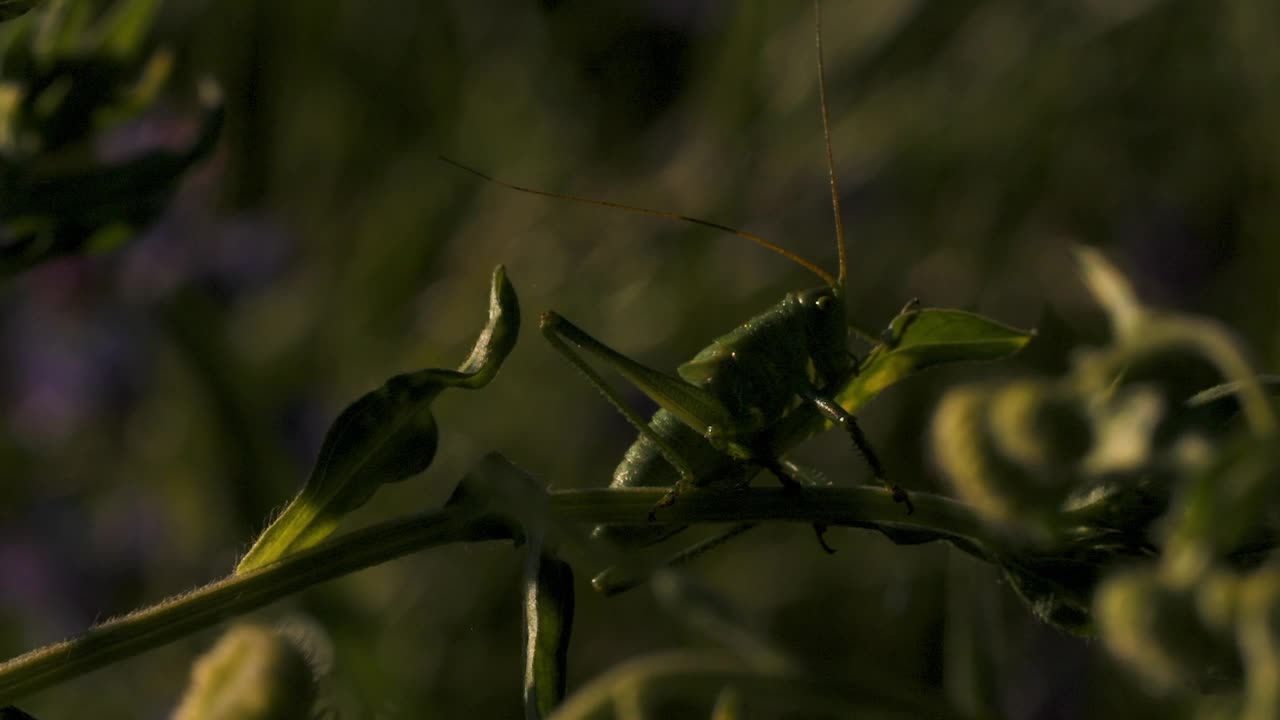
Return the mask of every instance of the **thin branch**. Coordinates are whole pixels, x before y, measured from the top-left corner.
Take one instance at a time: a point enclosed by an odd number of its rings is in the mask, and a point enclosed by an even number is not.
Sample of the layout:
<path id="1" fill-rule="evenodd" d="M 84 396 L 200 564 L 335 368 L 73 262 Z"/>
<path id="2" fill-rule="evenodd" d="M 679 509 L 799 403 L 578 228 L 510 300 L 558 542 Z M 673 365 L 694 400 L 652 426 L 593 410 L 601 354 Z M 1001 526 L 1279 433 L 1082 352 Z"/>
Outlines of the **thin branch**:
<path id="1" fill-rule="evenodd" d="M 257 609 L 306 588 L 438 545 L 510 538 L 509 525 L 500 517 L 463 505 L 413 515 L 353 531 L 259 569 L 226 578 L 99 625 L 74 638 L 37 649 L 0 665 L 0 704 L 71 679 L 211 627 L 227 619 Z M 657 522 L 668 524 L 713 523 L 776 520 L 934 533 L 941 539 L 968 541 L 970 553 L 985 546 L 985 528 L 968 506 L 940 496 L 913 492 L 916 510 L 910 517 L 879 487 L 852 488 L 816 488 L 797 493 L 775 488 L 753 488 L 731 493 L 697 490 L 682 495 L 672 507 L 660 510 Z M 562 490 L 550 493 L 551 523 L 589 524 L 644 523 L 651 508 L 667 493 L 666 488 Z"/>

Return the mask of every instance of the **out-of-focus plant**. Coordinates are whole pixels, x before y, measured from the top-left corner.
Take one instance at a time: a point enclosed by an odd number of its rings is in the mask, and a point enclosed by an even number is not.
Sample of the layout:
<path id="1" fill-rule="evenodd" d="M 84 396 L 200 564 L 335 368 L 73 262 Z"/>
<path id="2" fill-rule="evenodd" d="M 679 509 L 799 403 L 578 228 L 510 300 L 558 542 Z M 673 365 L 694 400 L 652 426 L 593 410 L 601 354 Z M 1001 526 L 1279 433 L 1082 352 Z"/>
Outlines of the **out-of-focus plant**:
<path id="1" fill-rule="evenodd" d="M 956 492 L 994 528 L 990 556 L 1040 617 L 1072 631 L 1095 634 L 1158 693 L 1198 691 L 1218 693 L 1206 706 L 1205 716 L 1259 719 L 1280 716 L 1280 577 L 1275 549 L 1280 538 L 1280 441 L 1275 407 L 1231 332 L 1215 321 L 1151 309 L 1139 303 L 1125 279 L 1094 250 L 1080 251 L 1086 282 L 1112 318 L 1113 340 L 1109 346 L 1077 351 L 1070 373 L 1052 380 L 1023 380 L 955 389 L 944 398 L 934 421 L 933 441 L 941 467 Z M 1215 386 L 1196 385 L 1216 376 Z"/>
<path id="2" fill-rule="evenodd" d="M 112 129 L 154 107 L 167 81 L 172 60 L 167 50 L 148 51 L 143 43 L 158 8 L 157 0 L 122 0 L 106 5 L 90 2 L 49 0 L 44 6 L 0 26 L 0 274 L 11 274 L 58 256 L 115 247 L 160 215 L 184 172 L 213 148 L 223 122 L 221 95 L 213 81 L 205 81 L 199 89 L 202 118 L 194 137 L 181 148 L 150 147 L 124 158 L 110 158 L 106 142 Z"/>
<path id="3" fill-rule="evenodd" d="M 1021 379 L 956 389 L 944 398 L 934 421 L 933 449 L 959 500 L 917 491 L 909 517 L 882 489 L 862 487 L 752 488 L 730 493 L 694 489 L 652 522 L 669 525 L 779 521 L 874 529 L 901 545 L 941 540 L 998 567 L 1039 618 L 1076 633 L 1095 634 L 1158 693 L 1205 692 L 1204 716 L 1256 720 L 1280 715 L 1280 577 L 1276 559 L 1276 412 L 1236 341 L 1217 323 L 1150 309 L 1137 302 L 1126 281 L 1095 252 L 1084 251 L 1085 277 L 1115 323 L 1113 344 L 1077 353 L 1069 372 L 1053 379 Z M 443 506 L 339 534 L 332 534 L 383 485 L 400 482 L 429 468 L 438 445 L 434 399 L 447 387 L 484 388 L 511 352 L 520 320 L 514 291 L 498 271 L 491 285 L 489 321 L 472 354 L 457 371 L 432 369 L 399 375 L 353 402 L 332 424 L 309 480 L 228 577 L 0 665 L 0 703 L 23 696 L 222 622 L 305 588 L 427 548 L 452 543 L 505 540 L 523 544 L 524 711 L 528 718 L 639 716 L 672 706 L 726 720 L 759 709 L 798 712 L 807 717 L 870 715 L 968 717 L 925 688 L 867 678 L 830 682 L 770 643 L 709 590 L 665 569 L 652 576 L 652 588 L 673 615 L 721 649 L 637 657 L 566 696 L 570 633 L 575 613 L 573 549 L 610 563 L 631 558 L 587 544 L 581 527 L 643 523 L 666 488 L 552 490 L 494 453 L 477 463 Z M 0 2 L 0 142 L 0 273 L 18 272 L 52 257 L 112 245 L 158 215 L 183 171 L 211 148 L 223 119 L 215 90 L 205 89 L 202 126 L 188 146 L 115 159 L 107 146 L 110 129 L 154 105 L 168 72 L 168 55 L 141 49 L 158 0 L 124 0 L 107 6 L 61 0 Z M 302 717 L 315 712 L 315 669 L 293 642 L 257 626 L 236 626 L 196 666 L 178 718 Z M 955 310 L 932 310 L 900 315 L 839 400 L 857 408 L 885 388 L 937 363 L 1001 358 L 1023 347 L 1028 335 Z M 961 3 L 961 12 L 921 3 L 911 24 L 929 23 L 945 40 L 979 4 Z M 914 60 L 885 43 L 883 57 L 914 65 Z M 1043 156 L 1010 143 L 1009 152 L 1037 163 Z M 651 577 L 654 565 L 639 565 L 635 583 Z M 8 706 L 0 717 L 25 717 Z"/>
<path id="4" fill-rule="evenodd" d="M 212 649 L 194 663 L 189 686 L 173 716 L 174 720 L 288 720 L 310 716 L 317 694 L 315 677 L 304 650 L 285 634 L 258 625 L 238 624 L 231 627 Z"/>

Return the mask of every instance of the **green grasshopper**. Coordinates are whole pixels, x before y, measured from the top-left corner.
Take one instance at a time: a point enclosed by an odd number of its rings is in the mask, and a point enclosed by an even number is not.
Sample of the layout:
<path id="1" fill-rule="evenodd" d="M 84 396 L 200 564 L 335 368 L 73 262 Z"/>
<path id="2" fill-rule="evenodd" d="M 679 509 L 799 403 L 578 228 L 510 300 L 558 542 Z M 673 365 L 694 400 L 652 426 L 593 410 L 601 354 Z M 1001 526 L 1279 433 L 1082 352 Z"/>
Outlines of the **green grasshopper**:
<path id="1" fill-rule="evenodd" d="M 908 493 L 886 479 L 882 465 L 854 417 L 834 399 L 857 374 L 859 362 L 848 348 L 850 330 L 845 310 L 846 246 L 831 146 L 822 53 L 820 8 L 815 0 L 815 24 L 821 112 L 836 232 L 839 270 L 835 277 L 813 263 L 754 234 L 709 221 L 673 213 L 523 187 L 499 180 L 447 158 L 441 159 L 492 183 L 521 192 L 673 219 L 731 233 L 777 253 L 814 273 L 825 282 L 821 287 L 790 293 L 779 303 L 716 339 L 672 375 L 646 366 L 614 350 L 553 311 L 542 314 L 539 328 L 551 346 L 573 364 L 640 433 L 614 471 L 611 487 L 671 487 L 649 515 L 675 502 L 681 493 L 696 487 L 741 487 L 765 468 L 791 489 L 813 481 L 783 456 L 795 445 L 832 425 L 844 429 L 878 480 L 911 512 Z M 637 547 L 658 542 L 682 528 L 652 524 L 599 526 L 593 534 L 623 547 Z M 636 386 L 660 407 L 647 422 L 624 402 L 623 398 L 585 358 L 591 356 Z M 815 525 L 821 543 L 825 528 Z"/>

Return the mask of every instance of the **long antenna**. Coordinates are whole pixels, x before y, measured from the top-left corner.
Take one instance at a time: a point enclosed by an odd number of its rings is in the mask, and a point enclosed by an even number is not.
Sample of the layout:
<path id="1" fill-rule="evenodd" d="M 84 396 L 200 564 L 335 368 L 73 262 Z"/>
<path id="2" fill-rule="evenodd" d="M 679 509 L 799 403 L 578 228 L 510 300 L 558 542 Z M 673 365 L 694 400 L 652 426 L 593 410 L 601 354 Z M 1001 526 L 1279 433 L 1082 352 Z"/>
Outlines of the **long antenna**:
<path id="1" fill-rule="evenodd" d="M 842 220 L 841 208 L 833 157 L 828 109 L 826 99 L 825 73 L 823 57 L 822 32 L 822 21 L 820 0 L 814 0 L 816 48 L 819 89 L 822 121 L 826 155 L 837 239 L 839 270 L 837 287 L 843 289 L 845 285 L 847 264 L 846 259 L 846 243 Z"/>
<path id="2" fill-rule="evenodd" d="M 843 257 L 843 242 L 841 246 L 841 277 L 839 283 L 827 272 L 815 264 L 784 248 L 754 234 L 725 225 L 677 213 L 628 205 L 607 201 L 536 189 L 521 186 L 499 180 L 473 168 L 440 154 L 439 159 L 451 165 L 487 181 L 512 190 L 540 196 L 649 215 L 695 224 L 742 237 L 779 254 L 815 274 L 831 287 L 843 287 L 844 266 Z"/>

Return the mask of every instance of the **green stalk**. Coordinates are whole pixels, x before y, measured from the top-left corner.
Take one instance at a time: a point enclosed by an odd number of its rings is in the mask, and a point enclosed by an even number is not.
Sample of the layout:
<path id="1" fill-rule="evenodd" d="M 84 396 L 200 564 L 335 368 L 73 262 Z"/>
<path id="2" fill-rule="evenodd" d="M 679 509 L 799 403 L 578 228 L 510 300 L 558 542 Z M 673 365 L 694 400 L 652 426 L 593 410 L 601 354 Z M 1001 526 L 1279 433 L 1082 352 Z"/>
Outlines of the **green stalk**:
<path id="1" fill-rule="evenodd" d="M 253 571 L 228 577 L 96 626 L 80 636 L 40 648 L 0 664 L 0 705 L 74 678 L 211 627 L 224 620 L 264 606 L 300 590 L 425 549 L 449 543 L 509 539 L 508 524 L 503 518 L 461 504 L 392 520 L 343 535 Z M 936 533 L 940 539 L 956 538 L 983 545 L 985 536 L 981 522 L 967 507 L 948 498 L 913 492 L 916 513 L 909 515 L 880 487 L 806 489 L 802 494 L 774 488 L 749 489 L 730 494 L 702 489 L 683 494 L 675 505 L 660 512 L 659 522 L 678 524 L 740 522 L 750 520 L 779 520 L 861 527 L 887 525 Z M 663 488 L 562 490 L 550 493 L 552 524 L 644 523 L 649 511 L 668 492 Z"/>

